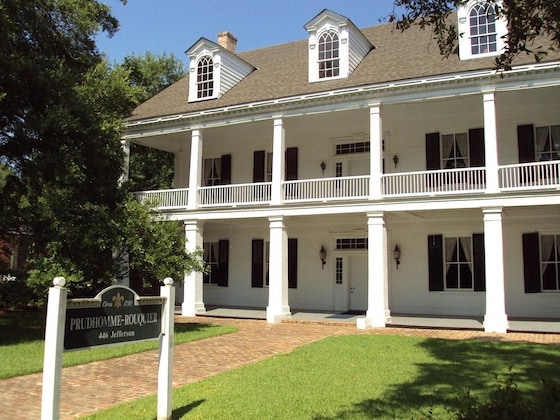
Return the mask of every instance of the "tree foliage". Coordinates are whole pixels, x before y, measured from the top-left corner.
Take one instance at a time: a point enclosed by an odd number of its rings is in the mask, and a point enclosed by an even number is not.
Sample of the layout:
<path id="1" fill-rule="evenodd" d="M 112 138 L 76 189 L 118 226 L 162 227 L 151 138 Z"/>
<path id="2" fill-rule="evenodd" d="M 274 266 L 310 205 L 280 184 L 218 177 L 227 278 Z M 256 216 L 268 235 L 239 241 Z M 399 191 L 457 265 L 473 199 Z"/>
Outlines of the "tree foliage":
<path id="1" fill-rule="evenodd" d="M 40 289 L 48 286 L 54 275 L 66 275 L 72 293 L 92 293 L 123 275 L 115 261 L 115 250 L 121 247 L 130 251 L 136 271 L 151 279 L 182 273 L 197 267 L 195 256 L 187 255 L 175 225 L 150 222 L 147 211 L 133 201 L 119 182 L 122 172 L 123 155 L 120 140 L 122 121 L 138 103 L 165 86 L 174 77 L 174 58 L 136 57 L 126 64 L 111 66 L 96 48 L 94 36 L 103 30 L 111 36 L 119 27 L 107 6 L 95 0 L 0 0 L 0 162 L 2 166 L 0 188 L 0 233 L 18 232 L 34 239 L 33 253 L 29 262 L 30 281 Z"/>
<path id="2" fill-rule="evenodd" d="M 560 45 L 560 5 L 559 1 L 543 0 L 482 0 L 496 6 L 498 15 L 507 19 L 508 33 L 505 39 L 505 50 L 496 60 L 496 67 L 505 70 L 511 69 L 513 59 L 523 53 L 532 54 L 538 62 L 543 59 L 551 49 L 558 49 Z M 459 33 L 455 22 L 449 18 L 459 5 L 466 4 L 469 0 L 395 0 L 394 5 L 404 12 L 398 17 L 395 11 L 391 16 L 391 20 L 398 22 L 398 26 L 404 30 L 413 25 L 417 25 L 422 28 L 431 27 L 443 55 L 450 56 L 456 48 L 459 36 L 467 36 Z M 543 38 L 549 39 L 547 43 L 542 43 Z"/>

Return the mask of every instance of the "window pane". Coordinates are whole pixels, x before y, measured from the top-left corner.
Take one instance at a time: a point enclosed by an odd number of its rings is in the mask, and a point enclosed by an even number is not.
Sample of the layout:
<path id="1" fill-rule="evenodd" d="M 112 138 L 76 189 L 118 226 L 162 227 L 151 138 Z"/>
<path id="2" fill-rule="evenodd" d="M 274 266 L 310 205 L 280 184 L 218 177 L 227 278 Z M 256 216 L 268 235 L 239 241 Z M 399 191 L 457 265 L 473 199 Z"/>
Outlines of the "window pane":
<path id="1" fill-rule="evenodd" d="M 460 288 L 465 289 L 471 289 L 473 285 L 472 282 L 473 282 L 472 277 L 472 272 L 469 264 L 461 264 L 460 269 Z"/>
<path id="2" fill-rule="evenodd" d="M 458 287 L 458 265 L 456 264 L 450 264 L 447 266 L 446 279 L 446 288 L 451 289 L 457 289 Z"/>
<path id="3" fill-rule="evenodd" d="M 543 290 L 557 290 L 556 277 L 556 264 L 550 263 L 542 263 L 543 281 Z"/>

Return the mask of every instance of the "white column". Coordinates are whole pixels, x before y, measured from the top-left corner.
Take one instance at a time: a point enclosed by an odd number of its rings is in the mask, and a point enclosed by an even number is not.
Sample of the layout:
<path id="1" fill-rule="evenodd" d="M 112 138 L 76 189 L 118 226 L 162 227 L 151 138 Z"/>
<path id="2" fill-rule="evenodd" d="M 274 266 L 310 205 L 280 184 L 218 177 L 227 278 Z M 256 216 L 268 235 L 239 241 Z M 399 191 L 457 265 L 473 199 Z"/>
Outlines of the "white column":
<path id="1" fill-rule="evenodd" d="M 499 192 L 499 168 L 498 157 L 497 132 L 495 106 L 495 95 L 493 91 L 492 92 L 483 93 L 484 126 L 485 157 L 486 177 L 486 192 L 491 193 Z"/>
<path id="2" fill-rule="evenodd" d="M 184 276 L 184 299 L 182 305 L 182 316 L 195 316 L 206 311 L 203 299 L 203 274 L 199 272 L 192 272 Z M 185 247 L 187 252 L 193 252 L 198 248 L 203 249 L 203 230 L 201 222 L 191 221 L 184 221 L 186 242 Z"/>
<path id="3" fill-rule="evenodd" d="M 382 153 L 382 126 L 380 104 L 376 104 L 370 107 L 370 187 L 369 198 L 372 200 L 376 200 L 381 198 Z"/>
<path id="4" fill-rule="evenodd" d="M 164 278 L 164 285 L 160 289 L 160 296 L 166 298 L 165 302 L 162 309 L 162 333 L 160 336 L 160 347 L 158 369 L 157 417 L 158 420 L 172 419 L 172 376 L 174 348 L 174 319 L 175 297 L 175 290 L 172 278 Z"/>
<path id="5" fill-rule="evenodd" d="M 285 131 L 282 118 L 279 118 L 274 119 L 273 138 L 273 153 L 272 176 L 271 203 L 272 205 L 281 204 L 283 200 L 282 189 L 282 184 L 284 180 L 285 166 Z"/>
<path id="6" fill-rule="evenodd" d="M 269 304 L 266 310 L 266 318 L 269 323 L 276 323 L 291 316 L 288 300 L 288 239 L 283 217 L 269 217 L 270 237 L 269 280 Z"/>
<path id="7" fill-rule="evenodd" d="M 484 328 L 486 332 L 507 333 L 508 321 L 505 309 L 505 294 L 503 244 L 502 207 L 497 208 L 489 208 L 483 209 L 486 282 L 486 313 L 484 319 Z"/>
<path id="8" fill-rule="evenodd" d="M 130 142 L 126 140 L 121 140 L 121 145 L 123 152 L 123 166 L 121 176 L 119 180 L 119 184 L 123 184 L 124 182 L 128 181 L 129 177 L 130 154 Z"/>
<path id="9" fill-rule="evenodd" d="M 202 132 L 196 129 L 192 131 L 191 138 L 191 146 L 190 165 L 189 182 L 188 209 L 195 209 L 198 207 L 199 199 L 198 189 L 201 185 L 202 175 L 202 157 L 203 141 Z"/>
<path id="10" fill-rule="evenodd" d="M 368 214 L 368 307 L 365 318 L 358 319 L 357 323 L 357 327 L 361 329 L 369 327 L 385 327 L 386 323 L 390 321 L 390 315 L 388 295 L 388 270 L 387 247 L 387 237 L 384 214 L 381 212 Z"/>

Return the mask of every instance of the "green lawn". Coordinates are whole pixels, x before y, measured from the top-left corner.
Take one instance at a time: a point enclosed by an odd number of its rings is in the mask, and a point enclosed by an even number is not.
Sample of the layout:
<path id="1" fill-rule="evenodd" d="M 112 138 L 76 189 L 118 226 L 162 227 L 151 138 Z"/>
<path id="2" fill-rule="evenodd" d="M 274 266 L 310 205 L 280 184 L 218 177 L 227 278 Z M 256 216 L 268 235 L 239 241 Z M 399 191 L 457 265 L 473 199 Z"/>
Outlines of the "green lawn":
<path id="1" fill-rule="evenodd" d="M 175 390 L 173 397 L 173 418 L 204 419 L 367 419 L 371 418 L 392 419 L 451 418 L 463 391 L 469 390 L 476 395 L 485 396 L 511 368 L 520 390 L 529 393 L 536 389 L 540 378 L 560 377 L 560 347 L 531 344 L 479 340 L 453 341 L 395 336 L 354 335 L 329 338 L 297 349 L 290 354 L 276 356 L 259 363 L 233 370 Z M 156 414 L 156 396 L 122 405 L 90 417 L 92 419 L 154 419 Z"/>
<path id="2" fill-rule="evenodd" d="M 0 379 L 29 374 L 42 371 L 44 352 L 44 334 L 45 318 L 42 312 L 7 312 L 0 315 L 0 360 L 10 363 L 0 362 Z M 89 349 L 64 353 L 63 358 L 63 366 L 73 366 L 99 360 L 113 358 L 158 348 L 158 340 L 137 343 Z M 235 332 L 235 327 L 224 325 L 215 325 L 192 323 L 175 323 L 175 344 L 179 344 L 224 334 Z"/>

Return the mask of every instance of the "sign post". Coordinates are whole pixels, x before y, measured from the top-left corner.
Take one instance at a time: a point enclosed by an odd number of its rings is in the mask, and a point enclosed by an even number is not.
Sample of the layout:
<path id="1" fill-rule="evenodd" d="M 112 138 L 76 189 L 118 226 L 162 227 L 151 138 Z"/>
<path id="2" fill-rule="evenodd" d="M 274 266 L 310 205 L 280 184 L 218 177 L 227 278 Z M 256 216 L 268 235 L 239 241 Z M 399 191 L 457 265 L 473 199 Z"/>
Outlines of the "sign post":
<path id="1" fill-rule="evenodd" d="M 139 297 L 132 289 L 122 286 L 110 286 L 99 293 L 95 298 L 67 300 L 67 291 L 64 278 L 58 276 L 53 282 L 55 287 L 49 288 L 43 372 L 42 409 L 42 420 L 51 420 L 58 419 L 60 414 L 60 383 L 62 368 L 62 355 L 63 351 L 158 339 L 160 343 L 158 378 L 158 420 L 171 419 L 172 401 L 172 379 L 174 320 L 174 302 L 175 294 L 172 278 L 165 278 L 160 296 Z"/>

